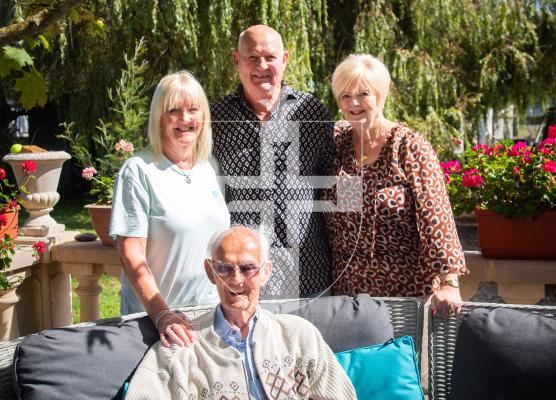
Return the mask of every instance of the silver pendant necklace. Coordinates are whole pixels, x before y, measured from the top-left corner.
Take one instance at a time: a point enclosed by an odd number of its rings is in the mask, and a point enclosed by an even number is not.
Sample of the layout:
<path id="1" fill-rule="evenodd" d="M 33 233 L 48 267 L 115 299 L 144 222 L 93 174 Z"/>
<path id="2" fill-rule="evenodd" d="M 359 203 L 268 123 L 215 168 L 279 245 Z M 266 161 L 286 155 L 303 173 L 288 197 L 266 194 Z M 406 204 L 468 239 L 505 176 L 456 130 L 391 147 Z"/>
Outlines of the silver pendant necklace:
<path id="1" fill-rule="evenodd" d="M 186 183 L 189 184 L 191 183 L 191 179 L 190 175 L 184 173 L 185 179 L 186 179 Z"/>

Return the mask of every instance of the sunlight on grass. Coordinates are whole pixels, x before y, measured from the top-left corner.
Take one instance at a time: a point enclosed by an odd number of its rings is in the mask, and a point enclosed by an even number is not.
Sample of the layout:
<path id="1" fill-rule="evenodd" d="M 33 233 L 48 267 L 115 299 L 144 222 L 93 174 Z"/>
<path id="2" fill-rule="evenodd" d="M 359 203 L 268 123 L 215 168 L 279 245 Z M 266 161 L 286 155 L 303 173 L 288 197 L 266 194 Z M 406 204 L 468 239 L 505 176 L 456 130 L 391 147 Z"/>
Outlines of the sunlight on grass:
<path id="1" fill-rule="evenodd" d="M 120 314 L 120 284 L 119 279 L 105 274 L 103 274 L 99 281 L 102 291 L 100 295 L 100 318 L 107 318 L 121 315 Z M 78 285 L 76 278 L 72 278 L 72 323 L 80 323 L 80 304 L 79 297 L 75 291 Z"/>

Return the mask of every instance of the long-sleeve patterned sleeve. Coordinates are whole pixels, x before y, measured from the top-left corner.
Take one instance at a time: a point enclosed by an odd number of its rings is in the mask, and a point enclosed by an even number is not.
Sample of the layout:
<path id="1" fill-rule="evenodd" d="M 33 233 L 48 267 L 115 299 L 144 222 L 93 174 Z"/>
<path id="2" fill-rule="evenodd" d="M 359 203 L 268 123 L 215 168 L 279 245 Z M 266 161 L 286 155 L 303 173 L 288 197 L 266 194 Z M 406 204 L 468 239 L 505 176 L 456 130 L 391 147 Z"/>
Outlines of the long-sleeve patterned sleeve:
<path id="1" fill-rule="evenodd" d="M 420 252 L 419 263 L 427 272 L 434 275 L 450 273 L 468 274 L 469 272 L 465 265 L 464 254 L 458 236 L 449 198 L 446 191 L 443 174 L 432 146 L 418 133 L 410 131 L 407 135 L 400 151 L 405 153 L 404 169 L 413 192 L 415 201 L 415 214 L 420 243 Z"/>

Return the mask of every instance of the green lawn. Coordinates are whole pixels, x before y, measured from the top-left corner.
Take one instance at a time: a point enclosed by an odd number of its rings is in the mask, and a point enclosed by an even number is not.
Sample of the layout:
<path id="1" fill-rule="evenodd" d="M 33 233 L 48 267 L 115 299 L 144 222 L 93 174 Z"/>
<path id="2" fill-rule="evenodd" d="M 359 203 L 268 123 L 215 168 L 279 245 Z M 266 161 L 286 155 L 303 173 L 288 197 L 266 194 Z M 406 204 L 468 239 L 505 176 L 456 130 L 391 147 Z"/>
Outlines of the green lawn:
<path id="1" fill-rule="evenodd" d="M 99 283 L 103 290 L 102 291 L 100 297 L 100 318 L 106 318 L 120 315 L 120 283 L 118 279 L 105 274 L 100 279 Z M 78 285 L 77 279 L 72 278 L 72 319 L 73 323 L 78 323 L 80 316 L 80 301 L 75 291 L 75 290 Z"/>
<path id="2" fill-rule="evenodd" d="M 82 206 L 91 203 L 90 199 L 82 198 L 84 199 L 72 199 L 59 202 L 51 213 L 52 217 L 59 223 L 64 224 L 67 230 L 86 232 L 94 232 L 89 214 Z M 107 275 L 103 275 L 100 280 L 99 283 L 102 288 L 102 292 L 100 296 L 100 318 L 106 318 L 120 315 L 120 284 L 119 279 Z M 80 307 L 79 296 L 74 292 L 78 284 L 76 279 L 72 277 L 72 301 L 73 323 L 79 323 Z M 22 211 L 20 215 L 20 224 L 27 219 L 28 214 Z"/>

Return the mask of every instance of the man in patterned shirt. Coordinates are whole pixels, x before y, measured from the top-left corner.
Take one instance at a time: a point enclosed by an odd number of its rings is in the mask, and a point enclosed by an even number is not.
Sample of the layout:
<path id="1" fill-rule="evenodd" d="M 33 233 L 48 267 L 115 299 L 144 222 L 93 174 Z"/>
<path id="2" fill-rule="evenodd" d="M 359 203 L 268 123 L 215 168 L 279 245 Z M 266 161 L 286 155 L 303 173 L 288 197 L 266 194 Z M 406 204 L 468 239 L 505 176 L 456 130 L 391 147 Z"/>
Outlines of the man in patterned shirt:
<path id="1" fill-rule="evenodd" d="M 239 37 L 238 47 L 233 53 L 233 60 L 241 81 L 236 90 L 211 105 L 214 148 L 213 153 L 219 162 L 226 187 L 225 192 L 233 224 L 263 224 L 274 227 L 271 254 L 278 271 L 266 286 L 262 296 L 267 298 L 312 296 L 326 290 L 330 283 L 330 254 L 322 213 L 315 211 L 315 201 L 319 195 L 319 188 L 312 177 L 330 175 L 334 151 L 333 130 L 330 114 L 326 106 L 310 94 L 294 90 L 282 80 L 288 59 L 280 34 L 268 26 L 256 25 L 245 30 Z"/>

